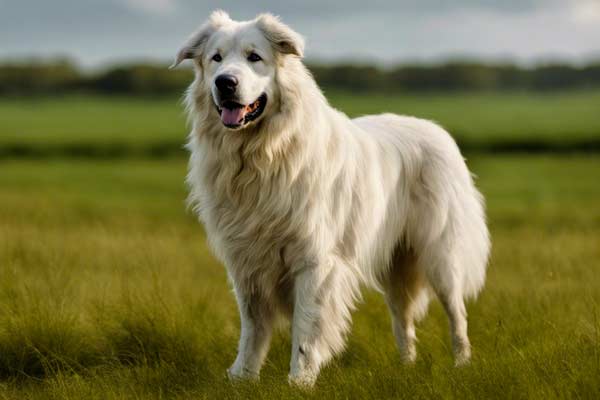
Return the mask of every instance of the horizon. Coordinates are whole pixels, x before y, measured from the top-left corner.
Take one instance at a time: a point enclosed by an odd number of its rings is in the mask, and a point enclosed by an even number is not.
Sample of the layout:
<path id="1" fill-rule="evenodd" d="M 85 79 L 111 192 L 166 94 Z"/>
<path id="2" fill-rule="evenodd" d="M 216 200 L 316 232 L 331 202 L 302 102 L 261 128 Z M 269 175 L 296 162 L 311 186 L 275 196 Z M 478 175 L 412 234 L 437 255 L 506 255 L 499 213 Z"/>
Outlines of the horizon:
<path id="1" fill-rule="evenodd" d="M 354 67 L 372 67 L 382 71 L 387 71 L 399 68 L 413 67 L 422 68 L 437 68 L 449 65 L 477 65 L 487 67 L 515 67 L 522 70 L 534 70 L 540 68 L 557 66 L 578 69 L 594 67 L 600 64 L 600 53 L 581 60 L 551 58 L 532 60 L 526 63 L 519 63 L 518 60 L 500 58 L 496 59 L 454 56 L 442 57 L 438 59 L 422 60 L 401 60 L 383 63 L 373 62 L 358 58 L 343 58 L 328 60 L 304 57 L 303 62 L 306 66 L 329 67 L 349 66 Z M 21 66 L 50 65 L 64 63 L 72 66 L 77 70 L 84 73 L 96 73 L 122 67 L 144 66 L 168 69 L 173 61 L 166 58 L 126 58 L 110 60 L 94 65 L 87 65 L 76 58 L 66 55 L 57 54 L 44 56 L 36 55 L 24 55 L 4 57 L 0 56 L 0 66 Z M 184 62 L 177 69 L 192 69 L 192 65 Z"/>

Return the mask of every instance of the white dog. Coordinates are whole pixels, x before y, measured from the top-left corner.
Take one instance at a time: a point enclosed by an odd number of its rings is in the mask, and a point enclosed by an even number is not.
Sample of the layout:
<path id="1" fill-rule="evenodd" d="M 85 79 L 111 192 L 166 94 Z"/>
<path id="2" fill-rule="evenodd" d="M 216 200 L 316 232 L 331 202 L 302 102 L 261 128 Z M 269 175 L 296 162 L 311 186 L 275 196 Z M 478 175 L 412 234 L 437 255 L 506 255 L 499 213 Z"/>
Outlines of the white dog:
<path id="1" fill-rule="evenodd" d="M 476 296 L 484 283 L 490 245 L 482 198 L 453 139 L 441 128 L 430 121 L 388 114 L 351 119 L 330 106 L 302 62 L 304 42 L 301 36 L 268 13 L 246 22 L 234 22 L 225 12 L 217 11 L 190 37 L 179 52 L 174 66 L 186 59 L 193 59 L 196 77 L 187 93 L 187 105 L 192 127 L 188 147 L 191 152 L 188 180 L 191 190 L 190 201 L 204 225 L 213 251 L 226 267 L 235 291 L 241 317 L 241 333 L 237 358 L 228 371 L 231 378 L 256 378 L 267 353 L 273 326 L 278 316 L 290 317 L 292 328 L 290 382 L 312 386 L 322 365 L 343 348 L 355 302 L 359 299 L 361 284 L 383 291 L 390 310 L 394 333 L 404 361 L 415 361 L 415 321 L 425 314 L 431 292 L 440 299 L 449 318 L 456 365 L 466 363 L 471 355 L 464 299 Z"/>

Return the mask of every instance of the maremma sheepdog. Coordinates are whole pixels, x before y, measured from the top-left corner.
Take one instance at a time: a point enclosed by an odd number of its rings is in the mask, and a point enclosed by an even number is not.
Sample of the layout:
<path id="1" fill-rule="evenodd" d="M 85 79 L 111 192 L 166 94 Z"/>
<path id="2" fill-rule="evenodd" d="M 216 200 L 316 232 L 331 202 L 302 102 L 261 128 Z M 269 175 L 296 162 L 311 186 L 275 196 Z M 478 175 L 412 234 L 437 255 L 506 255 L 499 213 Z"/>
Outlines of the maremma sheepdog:
<path id="1" fill-rule="evenodd" d="M 274 324 L 282 315 L 291 321 L 292 342 L 289 381 L 301 385 L 313 385 L 322 366 L 343 349 L 355 303 L 360 299 L 361 285 L 383 292 L 390 311 L 393 330 L 403 361 L 410 363 L 416 359 L 415 322 L 425 315 L 430 297 L 435 293 L 448 315 L 456 365 L 466 364 L 471 356 L 464 299 L 476 296 L 484 284 L 490 244 L 483 203 L 456 143 L 444 129 L 427 120 L 389 114 L 351 118 L 330 106 L 303 63 L 304 39 L 273 15 L 263 14 L 250 21 L 235 22 L 224 11 L 216 11 L 183 45 L 172 67 L 189 58 L 195 66 L 195 78 L 186 95 L 187 108 L 192 129 L 187 146 L 191 153 L 187 181 L 190 188 L 190 203 L 203 223 L 213 252 L 226 267 L 239 307 L 241 330 L 237 357 L 227 372 L 232 379 L 257 378 L 267 353 Z"/>

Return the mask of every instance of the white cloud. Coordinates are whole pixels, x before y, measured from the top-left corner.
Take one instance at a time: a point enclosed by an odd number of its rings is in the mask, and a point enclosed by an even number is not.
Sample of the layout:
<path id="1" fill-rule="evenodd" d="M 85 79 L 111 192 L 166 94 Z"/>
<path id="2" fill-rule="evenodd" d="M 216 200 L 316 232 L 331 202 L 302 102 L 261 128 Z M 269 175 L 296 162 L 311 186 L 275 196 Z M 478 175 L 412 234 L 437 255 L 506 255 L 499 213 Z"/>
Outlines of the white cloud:
<path id="1" fill-rule="evenodd" d="M 464 57 L 507 61 L 512 60 L 527 65 L 546 60 L 570 60 L 576 63 L 583 63 L 587 58 L 600 53 L 600 44 L 595 38 L 600 37 L 600 24 L 585 24 L 570 17 L 570 9 L 561 5 L 519 13 L 499 13 L 494 10 L 472 9 L 460 9 L 439 14 L 425 14 L 417 18 L 407 16 L 374 12 L 340 18 L 312 19 L 293 26 L 307 36 L 307 54 L 314 58 L 328 60 L 359 58 L 368 62 L 381 60 L 385 63 L 431 61 Z M 584 18 L 590 18 L 589 9 Z"/>
<path id="2" fill-rule="evenodd" d="M 176 0 L 121 0 L 129 7 L 134 10 L 148 13 L 156 15 L 165 15 L 172 14 L 177 8 Z"/>
<path id="3" fill-rule="evenodd" d="M 570 5 L 571 11 L 571 15 L 574 20 L 579 23 L 586 24 L 595 24 L 600 23 L 600 1 L 596 0 L 572 0 Z"/>

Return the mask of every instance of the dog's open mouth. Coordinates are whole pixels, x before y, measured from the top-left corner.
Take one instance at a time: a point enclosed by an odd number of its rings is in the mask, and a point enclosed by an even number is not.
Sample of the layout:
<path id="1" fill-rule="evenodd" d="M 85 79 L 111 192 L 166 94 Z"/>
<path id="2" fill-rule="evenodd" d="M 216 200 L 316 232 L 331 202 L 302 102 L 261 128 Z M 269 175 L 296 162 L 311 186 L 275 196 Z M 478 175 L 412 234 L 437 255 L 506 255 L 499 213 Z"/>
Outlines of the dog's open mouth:
<path id="1" fill-rule="evenodd" d="M 256 101 L 248 105 L 243 105 L 230 100 L 223 101 L 220 106 L 216 106 L 222 122 L 226 127 L 233 129 L 238 128 L 258 118 L 264 110 L 267 102 L 267 97 L 264 92 Z"/>

